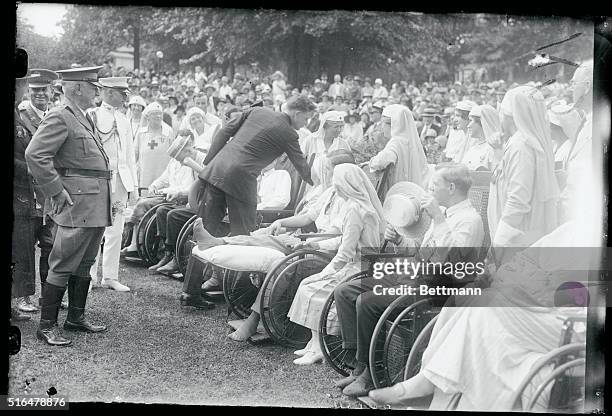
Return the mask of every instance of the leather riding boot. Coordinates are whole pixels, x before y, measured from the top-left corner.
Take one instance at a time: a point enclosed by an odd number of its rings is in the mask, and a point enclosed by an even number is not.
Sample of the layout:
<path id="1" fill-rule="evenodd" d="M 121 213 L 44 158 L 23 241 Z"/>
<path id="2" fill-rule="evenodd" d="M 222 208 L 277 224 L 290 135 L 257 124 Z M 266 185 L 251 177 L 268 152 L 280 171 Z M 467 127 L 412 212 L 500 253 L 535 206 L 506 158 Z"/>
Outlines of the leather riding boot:
<path id="1" fill-rule="evenodd" d="M 106 331 L 107 327 L 104 325 L 94 325 L 87 321 L 85 317 L 85 307 L 88 294 L 88 290 L 90 282 L 90 278 L 82 278 L 75 276 L 71 276 L 68 285 L 68 291 L 69 305 L 68 312 L 64 326 L 64 330 L 90 332 L 94 333 Z"/>
<path id="2" fill-rule="evenodd" d="M 41 316 L 39 327 L 37 331 L 37 338 L 43 340 L 48 344 L 54 346 L 65 346 L 70 345 L 72 341 L 64 337 L 62 332 L 57 324 L 57 320 L 61 302 L 66 288 L 58 286 L 45 282 L 42 289 Z"/>

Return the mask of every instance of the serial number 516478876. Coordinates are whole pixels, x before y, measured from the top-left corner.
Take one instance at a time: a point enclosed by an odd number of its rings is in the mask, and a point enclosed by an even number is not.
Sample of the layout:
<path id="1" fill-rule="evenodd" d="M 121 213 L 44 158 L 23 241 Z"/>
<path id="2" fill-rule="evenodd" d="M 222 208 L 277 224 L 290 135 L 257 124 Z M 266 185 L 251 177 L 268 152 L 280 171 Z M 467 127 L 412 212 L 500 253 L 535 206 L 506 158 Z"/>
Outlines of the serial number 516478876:
<path id="1" fill-rule="evenodd" d="M 44 407 L 63 408 L 67 408 L 67 400 L 63 397 L 57 397 L 53 398 L 47 397 L 6 397 L 5 407 L 16 409 L 23 408 L 37 408 Z"/>

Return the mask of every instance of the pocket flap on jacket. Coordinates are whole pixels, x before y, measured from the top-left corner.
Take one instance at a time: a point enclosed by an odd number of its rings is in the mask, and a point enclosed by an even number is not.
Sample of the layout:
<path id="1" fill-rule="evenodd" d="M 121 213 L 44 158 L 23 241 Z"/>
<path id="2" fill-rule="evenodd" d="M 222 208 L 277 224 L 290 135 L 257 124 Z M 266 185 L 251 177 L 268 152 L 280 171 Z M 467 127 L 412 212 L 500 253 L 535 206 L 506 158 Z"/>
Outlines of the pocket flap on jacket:
<path id="1" fill-rule="evenodd" d="M 100 193 L 100 188 L 99 184 L 98 179 L 94 178 L 80 177 L 63 177 L 62 180 L 64 186 L 69 194 L 77 195 L 84 194 L 96 194 Z"/>

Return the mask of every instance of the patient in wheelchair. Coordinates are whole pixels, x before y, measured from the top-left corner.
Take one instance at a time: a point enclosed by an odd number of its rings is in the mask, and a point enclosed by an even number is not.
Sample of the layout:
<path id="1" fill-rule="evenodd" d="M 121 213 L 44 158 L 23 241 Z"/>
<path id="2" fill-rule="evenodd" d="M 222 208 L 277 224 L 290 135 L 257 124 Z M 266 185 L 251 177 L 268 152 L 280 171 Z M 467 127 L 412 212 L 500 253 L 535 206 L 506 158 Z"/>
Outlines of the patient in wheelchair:
<path id="1" fill-rule="evenodd" d="M 405 404 L 416 398 L 434 395 L 429 409 L 445 409 L 454 394 L 461 394 L 457 410 L 510 410 L 513 405 L 512 397 L 523 379 L 539 359 L 560 345 L 563 320 L 569 315 L 584 314 L 588 298 L 587 288 L 560 295 L 569 282 L 587 281 L 589 270 L 596 270 L 598 262 L 596 251 L 588 247 L 596 247 L 599 243 L 586 240 L 583 230 L 570 221 L 514 256 L 511 261 L 502 265 L 491 279 L 491 286 L 483 291 L 483 295 L 450 299 L 460 307 L 444 307 L 434 327 L 428 346 L 423 355 L 420 371 L 416 376 L 388 388 L 371 391 L 369 395 L 376 403 L 400 405 Z M 550 390 L 550 384 L 537 405 L 543 405 Z M 536 378 L 542 380 L 547 374 L 538 374 Z M 525 394 L 533 393 L 531 385 Z M 550 374 L 552 367 L 543 372 Z"/>
<path id="2" fill-rule="evenodd" d="M 295 234 L 299 234 L 299 229 L 315 224 L 319 233 L 337 235 L 341 232 L 342 222 L 341 215 L 344 203 L 343 199 L 339 197 L 331 186 L 311 205 L 295 216 L 278 220 L 273 223 L 268 227 L 253 232 L 248 236 L 238 236 L 218 238 L 214 237 L 205 230 L 200 219 L 196 220 L 194 224 L 194 239 L 202 251 L 215 246 L 227 244 L 245 246 L 252 246 L 267 247 L 277 250 L 286 255 L 294 251 L 308 246 Z M 230 334 L 230 338 L 237 341 L 245 341 L 255 333 L 260 319 L 258 298 L 253 305 L 253 311 L 244 324 L 235 332 Z M 349 163 L 354 163 L 354 159 L 351 153 L 344 152 L 334 156 L 331 162 L 334 166 Z M 197 295 L 200 287 L 197 282 L 191 283 L 188 279 L 202 278 L 195 274 L 186 278 L 186 286 L 194 289 L 194 293 L 184 293 L 183 296 Z M 321 237 L 320 239 L 329 239 L 329 237 Z"/>
<path id="3" fill-rule="evenodd" d="M 183 165 L 183 161 L 188 158 L 202 165 L 205 154 L 196 150 L 193 146 L 193 135 L 189 130 L 179 132 L 179 137 L 175 140 L 179 140 L 182 134 L 186 139 L 185 142 L 186 146 L 181 151 L 182 158 L 179 160 L 172 158 L 163 172 L 148 188 L 148 196 L 139 198 L 134 208 L 132 216 L 125 222 L 132 226 L 136 226 L 140 221 L 146 212 L 156 205 L 165 202 L 171 202 L 178 206 L 185 205 L 187 201 L 187 196 L 190 188 L 193 182 L 198 179 L 196 170 L 195 172 L 191 166 Z M 137 233 L 134 231 L 130 245 L 122 250 L 123 255 L 137 251 Z"/>
<path id="4" fill-rule="evenodd" d="M 308 244 L 311 249 L 337 249 L 337 253 L 330 262 L 321 272 L 306 278 L 300 284 L 288 314 L 291 321 L 308 328 L 312 331 L 312 337 L 305 348 L 296 352 L 300 357 L 293 362 L 299 365 L 309 365 L 322 360 L 323 356 L 320 346 L 318 329 L 321 312 L 328 297 L 339 283 L 362 269 L 361 253 L 368 250 L 375 252 L 379 250 L 381 237 L 384 232 L 384 223 L 382 206 L 374 189 L 363 170 L 354 165 L 339 165 L 334 170 L 332 181 L 335 192 L 344 200 L 342 215 L 341 236 L 322 242 L 312 242 Z"/>

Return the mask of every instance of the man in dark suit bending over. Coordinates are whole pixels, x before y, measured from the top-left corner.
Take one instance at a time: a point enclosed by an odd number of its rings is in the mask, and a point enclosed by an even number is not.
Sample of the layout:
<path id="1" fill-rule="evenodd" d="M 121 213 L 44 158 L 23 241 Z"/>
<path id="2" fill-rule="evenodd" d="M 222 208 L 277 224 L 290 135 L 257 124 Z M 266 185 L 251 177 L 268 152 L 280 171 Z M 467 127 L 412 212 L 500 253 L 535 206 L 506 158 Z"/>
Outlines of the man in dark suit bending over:
<path id="1" fill-rule="evenodd" d="M 199 175 L 207 189 L 204 198 L 199 207 L 198 216 L 202 217 L 204 226 L 212 235 L 219 236 L 221 223 L 227 207 L 229 218 L 231 235 L 248 235 L 256 227 L 257 179 L 263 168 L 285 152 L 304 181 L 312 185 L 309 166 L 299 146 L 297 130 L 306 125 L 316 106 L 304 95 L 290 98 L 282 112 L 275 112 L 269 109 L 260 107 L 250 108 L 228 122 L 214 137 L 209 151 L 204 161 L 205 168 Z"/>

